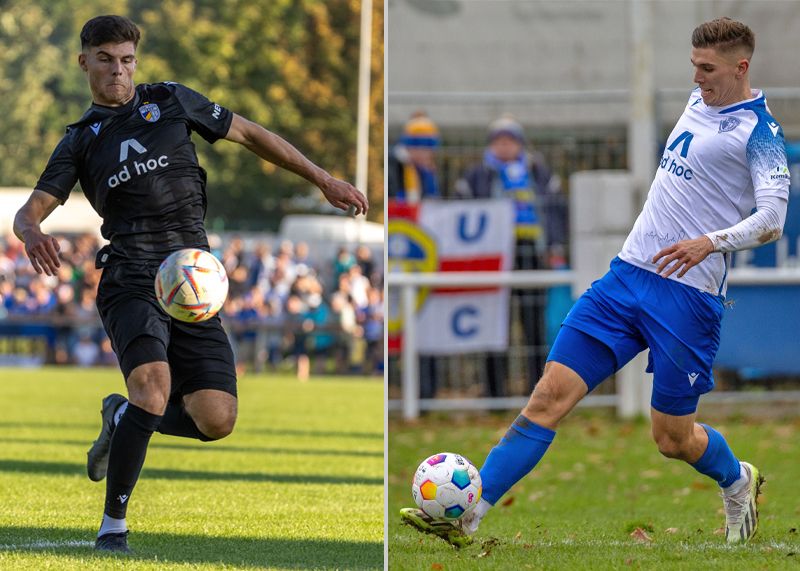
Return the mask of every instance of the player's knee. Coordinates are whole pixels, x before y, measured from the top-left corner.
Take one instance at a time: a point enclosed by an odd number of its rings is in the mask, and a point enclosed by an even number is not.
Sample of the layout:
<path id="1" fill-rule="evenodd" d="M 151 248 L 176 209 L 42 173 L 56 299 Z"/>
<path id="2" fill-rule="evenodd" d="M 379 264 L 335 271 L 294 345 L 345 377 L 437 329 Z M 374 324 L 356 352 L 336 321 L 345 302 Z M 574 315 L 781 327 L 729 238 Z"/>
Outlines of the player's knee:
<path id="1" fill-rule="evenodd" d="M 131 372 L 126 380 L 129 396 L 129 402 L 153 414 L 163 414 L 169 398 L 170 384 L 169 364 L 160 362 L 141 364 Z"/>
<path id="2" fill-rule="evenodd" d="M 687 455 L 687 447 L 684 441 L 675 438 L 669 434 L 659 434 L 654 436 L 659 452 L 665 457 L 673 459 L 684 459 Z"/>
<path id="3" fill-rule="evenodd" d="M 236 420 L 236 414 L 234 410 L 228 412 L 214 415 L 214 416 L 197 421 L 198 429 L 210 440 L 219 440 L 231 434 L 234 428 Z"/>

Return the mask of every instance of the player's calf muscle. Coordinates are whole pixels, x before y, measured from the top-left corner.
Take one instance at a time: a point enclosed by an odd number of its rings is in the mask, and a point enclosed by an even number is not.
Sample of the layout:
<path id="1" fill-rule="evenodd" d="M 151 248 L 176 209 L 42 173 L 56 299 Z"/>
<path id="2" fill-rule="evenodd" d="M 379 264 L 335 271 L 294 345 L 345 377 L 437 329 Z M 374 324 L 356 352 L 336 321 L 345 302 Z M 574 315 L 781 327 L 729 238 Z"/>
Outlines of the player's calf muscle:
<path id="1" fill-rule="evenodd" d="M 574 407 L 582 395 L 574 394 L 566 382 L 549 368 L 537 384 L 534 391 L 522 413 L 527 418 L 545 427 L 554 429 L 559 423 Z"/>

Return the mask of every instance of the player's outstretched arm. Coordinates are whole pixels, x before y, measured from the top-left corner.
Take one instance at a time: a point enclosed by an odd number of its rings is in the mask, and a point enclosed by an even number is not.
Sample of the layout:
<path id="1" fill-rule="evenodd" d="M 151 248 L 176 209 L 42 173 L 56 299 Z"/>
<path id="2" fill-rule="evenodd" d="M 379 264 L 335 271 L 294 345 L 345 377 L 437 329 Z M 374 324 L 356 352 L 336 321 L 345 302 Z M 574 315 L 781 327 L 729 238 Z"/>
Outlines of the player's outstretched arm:
<path id="1" fill-rule="evenodd" d="M 41 222 L 60 205 L 60 201 L 54 196 L 41 190 L 34 190 L 28 200 L 18 212 L 15 217 L 13 227 L 15 235 L 24 243 L 26 252 L 35 271 L 39 274 L 44 273 L 50 276 L 55 274 L 60 266 L 58 255 L 60 248 L 58 241 L 53 237 L 42 232 L 40 226 Z"/>
<path id="2" fill-rule="evenodd" d="M 299 175 L 319 187 L 324 196 L 333 206 L 345 210 L 352 206 L 356 215 L 367 213 L 368 203 L 365 195 L 348 182 L 337 179 L 313 163 L 287 141 L 257 124 L 235 114 L 225 139 L 241 144 L 263 159 Z"/>

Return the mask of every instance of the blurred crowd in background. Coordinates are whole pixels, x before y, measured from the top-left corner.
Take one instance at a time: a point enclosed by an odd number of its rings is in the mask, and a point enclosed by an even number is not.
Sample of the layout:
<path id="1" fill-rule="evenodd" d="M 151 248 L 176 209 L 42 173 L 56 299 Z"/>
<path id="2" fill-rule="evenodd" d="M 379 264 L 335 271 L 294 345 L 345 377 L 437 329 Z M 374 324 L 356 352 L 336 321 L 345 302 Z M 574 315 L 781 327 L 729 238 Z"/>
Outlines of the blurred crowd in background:
<path id="1" fill-rule="evenodd" d="M 210 235 L 211 250 L 224 264 L 230 279 L 229 294 L 221 315 L 234 349 L 239 372 L 285 369 L 294 369 L 302 381 L 311 373 L 362 374 L 383 374 L 383 266 L 368 247 L 339 248 L 334 259 L 317 259 L 306 243 Z M 95 269 L 95 256 L 101 244 L 96 235 L 59 236 L 61 267 L 56 276 L 37 275 L 28 260 L 21 242 L 11 234 L 0 239 L 0 326 L 47 338 L 45 363 L 73 364 L 81 366 L 116 365 L 116 357 L 102 327 L 95 304 L 96 293 L 102 270 Z"/>

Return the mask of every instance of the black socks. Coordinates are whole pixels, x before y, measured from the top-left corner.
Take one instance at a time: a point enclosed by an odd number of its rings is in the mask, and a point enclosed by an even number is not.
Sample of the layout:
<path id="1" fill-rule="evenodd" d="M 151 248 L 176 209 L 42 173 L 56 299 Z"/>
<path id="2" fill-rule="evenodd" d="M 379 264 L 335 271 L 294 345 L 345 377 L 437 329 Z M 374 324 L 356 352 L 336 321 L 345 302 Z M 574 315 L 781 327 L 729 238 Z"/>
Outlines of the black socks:
<path id="1" fill-rule="evenodd" d="M 125 518 L 129 498 L 137 481 L 145 459 L 147 448 L 150 438 L 161 422 L 162 416 L 152 414 L 130 403 L 121 417 L 112 437 L 110 449 L 106 491 L 105 514 L 113 518 L 120 519 Z"/>

